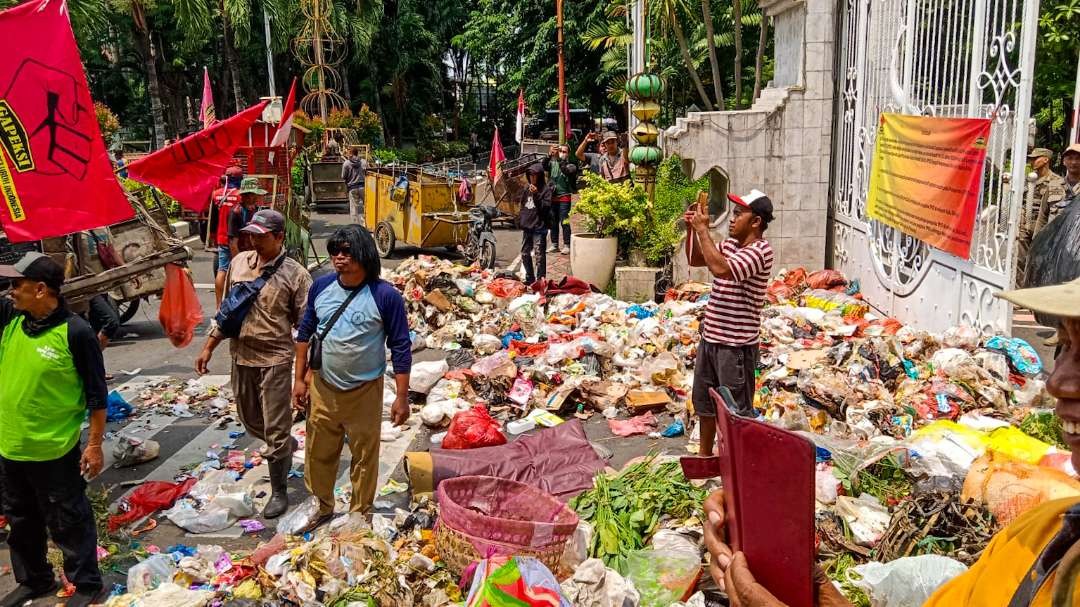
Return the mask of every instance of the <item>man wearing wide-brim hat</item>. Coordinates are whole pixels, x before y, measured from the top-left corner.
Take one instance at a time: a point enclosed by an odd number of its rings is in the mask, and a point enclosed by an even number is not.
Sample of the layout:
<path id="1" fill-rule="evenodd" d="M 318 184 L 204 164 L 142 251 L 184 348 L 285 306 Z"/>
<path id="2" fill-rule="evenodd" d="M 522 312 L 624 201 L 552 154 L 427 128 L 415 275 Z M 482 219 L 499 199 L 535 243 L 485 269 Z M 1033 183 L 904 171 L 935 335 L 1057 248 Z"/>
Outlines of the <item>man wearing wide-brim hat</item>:
<path id="1" fill-rule="evenodd" d="M 218 274 L 223 285 L 229 269 L 231 259 L 241 252 L 251 249 L 249 237 L 244 234 L 242 230 L 252 219 L 259 205 L 260 197 L 266 195 L 267 191 L 259 187 L 258 178 L 248 176 L 243 178 L 238 193 L 240 200 L 240 204 L 234 207 L 228 216 L 228 246 L 226 251 L 222 252 L 219 246 Z"/>

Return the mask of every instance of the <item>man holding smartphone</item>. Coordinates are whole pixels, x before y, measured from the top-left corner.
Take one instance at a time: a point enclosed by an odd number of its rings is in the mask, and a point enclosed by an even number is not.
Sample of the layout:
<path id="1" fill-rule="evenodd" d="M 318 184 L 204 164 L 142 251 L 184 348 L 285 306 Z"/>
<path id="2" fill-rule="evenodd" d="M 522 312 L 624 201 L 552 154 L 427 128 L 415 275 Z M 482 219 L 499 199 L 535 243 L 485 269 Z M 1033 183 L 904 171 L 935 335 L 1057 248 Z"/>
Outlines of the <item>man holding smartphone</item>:
<path id="1" fill-rule="evenodd" d="M 605 131 L 602 136 L 595 132 L 589 133 L 576 150 L 576 157 L 583 162 L 587 162 L 592 172 L 599 174 L 607 181 L 611 183 L 620 183 L 629 180 L 629 163 L 626 153 L 626 148 L 620 148 L 618 138 L 614 131 Z M 586 152 L 586 148 L 591 142 L 600 142 L 601 153 Z"/>
<path id="2" fill-rule="evenodd" d="M 64 280 L 64 268 L 45 254 L 29 252 L 13 265 L 0 267 L 0 279 L 11 279 L 10 298 L 0 299 L 0 420 L 0 474 L 3 478 L 4 506 L 11 528 L 7 541 L 17 588 L 0 599 L 0 607 L 15 606 L 56 591 L 59 586 L 46 556 L 49 538 L 62 550 L 64 574 L 77 590 L 66 602 L 67 607 L 82 607 L 98 602 L 104 586 L 97 562 L 97 534 L 92 509 L 85 492 L 87 480 L 99 474 L 103 466 L 102 442 L 106 423 L 107 391 L 103 358 L 97 335 L 86 321 L 68 309 L 60 293 Z M 89 411 L 89 431 L 85 450 L 80 447 L 82 424 Z"/>
<path id="3" fill-rule="evenodd" d="M 729 227 L 729 237 L 718 245 L 711 238 L 708 208 L 700 204 L 694 206 L 684 217 L 698 243 L 706 265 L 714 278 L 702 328 L 695 366 L 692 402 L 700 423 L 699 456 L 713 455 L 716 431 L 716 408 L 709 394 L 709 388 L 728 387 L 736 403 L 735 414 L 754 417 L 753 398 L 756 387 L 755 373 L 759 354 L 760 319 L 768 282 L 773 266 L 773 250 L 763 234 L 774 217 L 772 201 L 762 192 L 754 190 L 746 196 L 727 195 L 733 205 Z"/>

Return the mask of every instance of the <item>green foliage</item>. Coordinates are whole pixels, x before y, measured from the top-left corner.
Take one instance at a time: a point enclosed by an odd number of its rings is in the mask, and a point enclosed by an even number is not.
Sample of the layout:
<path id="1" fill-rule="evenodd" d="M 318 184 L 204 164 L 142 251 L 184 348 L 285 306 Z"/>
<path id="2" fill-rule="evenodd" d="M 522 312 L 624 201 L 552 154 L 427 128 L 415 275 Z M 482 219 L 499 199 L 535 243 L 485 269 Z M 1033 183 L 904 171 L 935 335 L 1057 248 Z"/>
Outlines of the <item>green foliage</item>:
<path id="1" fill-rule="evenodd" d="M 839 583 L 841 593 L 851 602 L 854 607 L 870 607 L 871 603 L 865 591 L 851 583 L 848 578 L 848 570 L 858 565 L 850 553 L 844 553 L 825 563 L 825 572 L 829 579 Z"/>
<path id="2" fill-rule="evenodd" d="M 387 164 L 398 161 L 399 157 L 396 151 L 391 149 L 376 149 L 371 152 L 372 159 L 377 161 L 382 164 Z"/>
<path id="3" fill-rule="evenodd" d="M 120 122 L 116 115 L 104 104 L 100 102 L 94 102 L 94 107 L 95 113 L 101 134 L 106 143 L 110 142 L 114 135 L 120 128 Z"/>
<path id="4" fill-rule="evenodd" d="M 1062 423 L 1060 418 L 1052 411 L 1032 412 L 1020 423 L 1020 430 L 1027 435 L 1064 450 L 1069 450 L 1069 446 L 1064 441 Z"/>
<path id="5" fill-rule="evenodd" d="M 380 117 L 365 103 L 355 115 L 352 126 L 356 130 L 358 138 L 361 143 L 369 144 L 373 144 L 381 140 L 382 132 L 382 122 Z"/>
<path id="6" fill-rule="evenodd" d="M 1077 50 L 1080 45 L 1080 0 L 1043 0 L 1040 5 L 1039 34 L 1036 51 L 1032 111 L 1038 125 L 1037 138 L 1038 145 L 1060 150 L 1066 144 L 1067 119 L 1075 86 Z"/>
<path id="7" fill-rule="evenodd" d="M 149 185 L 130 179 L 121 179 L 121 183 L 124 189 L 141 201 L 146 208 L 151 209 L 157 208 L 159 200 L 169 218 L 175 218 L 180 215 L 182 208 L 178 201 L 174 199 L 167 194 Z"/>
<path id="8" fill-rule="evenodd" d="M 630 182 L 618 183 L 609 183 L 597 174 L 586 172 L 581 176 L 587 186 L 581 190 L 578 202 L 574 206 L 572 213 L 582 215 L 586 221 L 587 230 L 602 237 L 617 237 L 634 239 L 640 237 L 648 225 L 647 213 L 648 199 L 644 189 Z"/>
<path id="9" fill-rule="evenodd" d="M 294 197 L 303 198 L 305 193 L 306 179 L 305 181 L 306 169 L 309 163 L 306 151 L 301 151 L 296 157 L 290 170 L 291 176 L 291 183 L 292 193 Z"/>
<path id="10" fill-rule="evenodd" d="M 700 514 L 701 506 L 705 498 L 705 490 L 695 487 L 685 478 L 677 461 L 656 464 L 655 455 L 629 466 L 612 478 L 602 472 L 596 476 L 593 488 L 572 499 L 569 506 L 577 512 L 581 519 L 593 525 L 595 531 L 588 556 L 603 559 L 606 565 L 626 574 L 626 557 L 631 552 L 642 549 L 664 520 L 681 521 Z"/>
<path id="11" fill-rule="evenodd" d="M 658 264 L 663 262 L 683 239 L 686 232 L 680 221 L 685 211 L 696 198 L 698 191 L 709 191 L 709 181 L 707 176 L 692 182 L 682 169 L 681 159 L 675 154 L 665 159 L 658 168 L 654 200 L 650 216 L 650 225 L 641 236 L 638 245 L 645 253 L 650 264 Z"/>

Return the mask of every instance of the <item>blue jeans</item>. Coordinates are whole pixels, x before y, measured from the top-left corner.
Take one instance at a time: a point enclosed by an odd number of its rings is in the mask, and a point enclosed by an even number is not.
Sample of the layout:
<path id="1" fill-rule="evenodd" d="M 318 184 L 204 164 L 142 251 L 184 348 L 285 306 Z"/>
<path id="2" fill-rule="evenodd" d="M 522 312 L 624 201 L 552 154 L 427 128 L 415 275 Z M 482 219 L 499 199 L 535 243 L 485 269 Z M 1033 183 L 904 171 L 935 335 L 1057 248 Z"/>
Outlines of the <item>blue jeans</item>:
<path id="1" fill-rule="evenodd" d="M 217 258 L 217 271 L 227 273 L 230 265 L 231 257 L 231 251 L 229 245 L 218 245 Z"/>
<path id="2" fill-rule="evenodd" d="M 571 206 L 571 202 L 552 202 L 552 213 L 553 219 L 550 231 L 552 244 L 557 246 L 559 243 L 559 234 L 561 228 L 563 237 L 562 241 L 564 246 L 569 247 L 571 238 L 571 228 L 568 222 Z"/>

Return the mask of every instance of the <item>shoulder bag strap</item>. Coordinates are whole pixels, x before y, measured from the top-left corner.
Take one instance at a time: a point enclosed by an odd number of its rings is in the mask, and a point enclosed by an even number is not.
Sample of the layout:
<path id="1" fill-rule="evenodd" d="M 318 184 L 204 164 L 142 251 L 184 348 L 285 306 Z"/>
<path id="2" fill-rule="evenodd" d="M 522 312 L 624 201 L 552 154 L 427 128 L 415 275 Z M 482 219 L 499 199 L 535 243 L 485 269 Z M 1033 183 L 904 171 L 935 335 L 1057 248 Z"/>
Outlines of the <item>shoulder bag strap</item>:
<path id="1" fill-rule="evenodd" d="M 364 285 L 360 285 L 352 290 L 348 296 L 331 317 L 326 327 L 319 336 L 319 342 L 324 341 L 326 337 L 332 328 L 356 295 L 362 290 Z"/>

